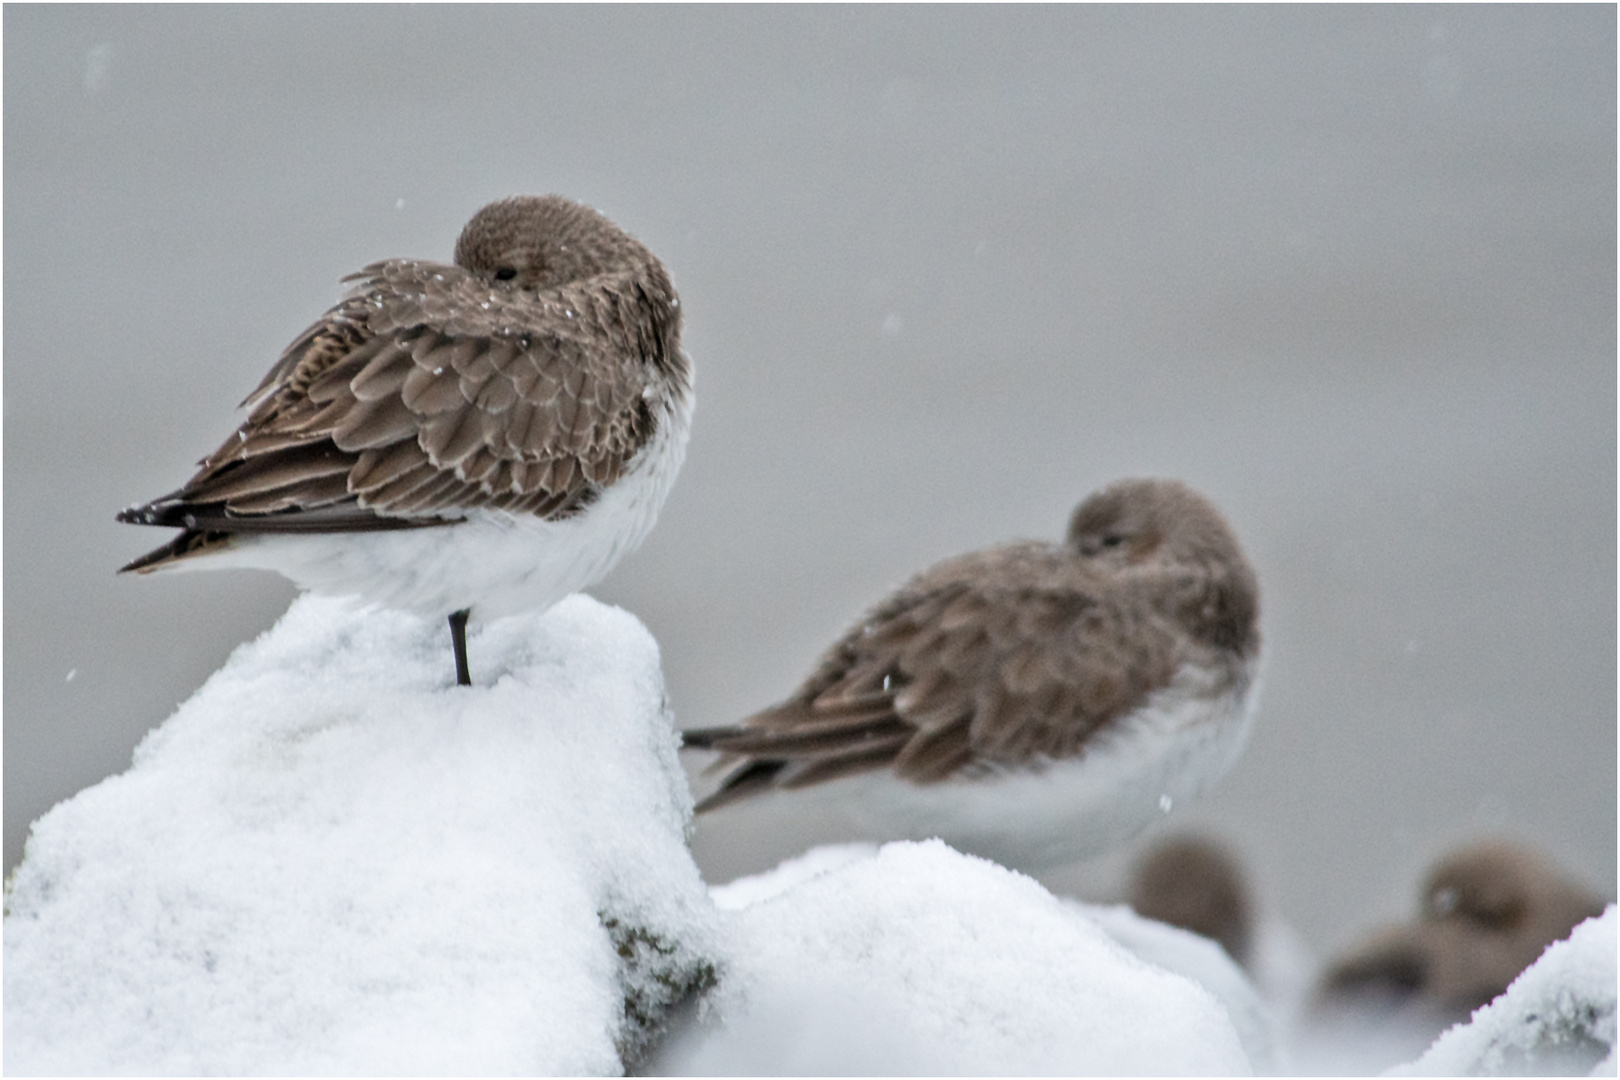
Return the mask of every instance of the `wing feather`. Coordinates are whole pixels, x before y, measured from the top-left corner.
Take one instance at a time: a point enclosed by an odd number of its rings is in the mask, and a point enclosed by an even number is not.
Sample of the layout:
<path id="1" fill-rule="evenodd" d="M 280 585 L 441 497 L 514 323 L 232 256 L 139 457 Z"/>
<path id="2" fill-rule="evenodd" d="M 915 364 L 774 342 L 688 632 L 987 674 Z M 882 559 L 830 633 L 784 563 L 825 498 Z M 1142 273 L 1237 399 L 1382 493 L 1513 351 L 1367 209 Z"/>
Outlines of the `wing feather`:
<path id="1" fill-rule="evenodd" d="M 401 398 L 390 396 L 371 401 L 354 403 L 346 410 L 341 410 L 341 402 L 328 407 L 335 411 L 331 427 L 324 432 L 340 450 L 353 452 L 384 447 L 418 435 L 420 420 Z M 324 424 L 312 430 L 325 428 Z"/>
<path id="2" fill-rule="evenodd" d="M 349 391 L 358 401 L 367 402 L 388 398 L 399 394 L 405 381 L 415 369 L 403 347 L 393 342 L 375 339 L 378 348 L 373 351 L 363 368 L 349 383 Z"/>
<path id="3" fill-rule="evenodd" d="M 404 379 L 401 389 L 401 400 L 408 410 L 418 417 L 440 415 L 464 410 L 468 400 L 462 393 L 460 376 L 451 369 L 442 367 L 435 371 L 417 365 Z"/>

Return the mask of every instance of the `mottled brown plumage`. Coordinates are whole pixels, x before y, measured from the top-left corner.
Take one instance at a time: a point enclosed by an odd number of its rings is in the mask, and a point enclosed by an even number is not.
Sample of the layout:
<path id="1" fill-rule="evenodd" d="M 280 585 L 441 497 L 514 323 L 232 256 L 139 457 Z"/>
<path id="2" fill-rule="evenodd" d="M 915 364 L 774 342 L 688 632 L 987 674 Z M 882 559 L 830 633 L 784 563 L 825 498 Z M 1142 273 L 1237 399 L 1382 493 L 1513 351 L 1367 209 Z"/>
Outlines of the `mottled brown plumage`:
<path id="1" fill-rule="evenodd" d="M 648 401 L 671 390 L 684 394 L 690 374 L 679 344 L 681 318 L 674 286 L 656 256 L 593 210 L 557 196 L 513 198 L 487 205 L 468 223 L 456 245 L 454 264 L 398 259 L 375 263 L 348 277 L 349 295 L 293 341 L 246 402 L 251 414 L 178 492 L 119 514 L 120 521 L 184 527 L 182 537 L 123 568 L 142 571 L 196 554 L 236 533 L 360 531 L 443 524 L 481 506 L 553 519 L 576 513 L 621 476 L 652 435 L 658 418 Z"/>
<path id="2" fill-rule="evenodd" d="M 1256 580 L 1219 512 L 1199 495 L 1174 480 L 1122 480 L 1087 499 L 1075 512 L 1064 544 L 1018 542 L 949 559 L 918 575 L 870 612 L 827 651 L 816 670 L 791 697 L 733 727 L 685 732 L 685 744 L 721 752 L 716 768 L 727 771 L 717 790 L 697 805 L 700 813 L 769 789 L 802 788 L 865 772 L 888 770 L 902 783 L 928 785 L 1078 758 L 1188 667 L 1208 672 L 1216 694 L 1244 694 L 1259 645 Z"/>

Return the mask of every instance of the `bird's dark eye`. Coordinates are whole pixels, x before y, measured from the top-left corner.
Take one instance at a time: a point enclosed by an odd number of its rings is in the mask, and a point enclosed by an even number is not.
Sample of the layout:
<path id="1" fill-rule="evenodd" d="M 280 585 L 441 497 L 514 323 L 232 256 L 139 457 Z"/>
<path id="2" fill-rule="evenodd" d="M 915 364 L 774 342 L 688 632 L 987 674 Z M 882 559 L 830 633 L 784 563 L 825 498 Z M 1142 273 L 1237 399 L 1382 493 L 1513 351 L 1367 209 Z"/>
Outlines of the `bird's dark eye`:
<path id="1" fill-rule="evenodd" d="M 516 268 L 508 267 L 500 267 L 495 272 L 495 279 L 502 281 L 506 281 L 514 279 L 517 274 Z"/>
<path id="2" fill-rule="evenodd" d="M 1118 546 L 1124 542 L 1124 537 L 1116 534 L 1108 534 L 1100 537 L 1100 543 L 1103 548 L 1113 548 Z"/>

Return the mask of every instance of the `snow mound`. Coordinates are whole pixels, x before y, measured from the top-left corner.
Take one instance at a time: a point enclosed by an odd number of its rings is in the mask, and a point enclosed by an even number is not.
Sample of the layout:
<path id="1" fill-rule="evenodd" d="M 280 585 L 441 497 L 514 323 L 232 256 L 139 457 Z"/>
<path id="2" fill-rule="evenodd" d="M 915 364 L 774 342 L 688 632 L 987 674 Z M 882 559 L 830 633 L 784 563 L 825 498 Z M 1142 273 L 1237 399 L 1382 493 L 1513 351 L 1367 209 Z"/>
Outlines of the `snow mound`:
<path id="1" fill-rule="evenodd" d="M 1551 944 L 1537 961 L 1518 976 L 1501 996 L 1476 1011 L 1468 1022 L 1447 1030 L 1418 1061 L 1390 1071 L 1387 1075 L 1560 1075 L 1578 1071 L 1596 1075 L 1616 1075 L 1617 942 L 1615 905 L 1610 904 L 1602 915 L 1579 924 L 1568 939 Z"/>
<path id="2" fill-rule="evenodd" d="M 726 964 L 703 1009 L 652 1064 L 661 1071 L 691 1074 L 1082 1074 L 1247 1074 L 1250 1065 L 1221 1005 L 1201 987 L 1139 959 L 1027 877 L 955 851 L 937 841 L 816 850 L 769 873 L 714 889 L 716 904 L 728 914 Z"/>
<path id="3" fill-rule="evenodd" d="M 5 1063 L 9 1072 L 170 1073 L 618 1073 L 647 1045 L 667 1008 L 713 979 L 715 913 L 684 842 L 692 808 L 663 691 L 656 644 L 634 616 L 576 595 L 542 615 L 514 616 L 475 630 L 468 645 L 477 687 L 455 687 L 448 631 L 442 623 L 306 595 L 268 632 L 242 649 L 138 748 L 132 768 L 66 800 L 35 823 L 24 860 L 10 882 L 5 930 Z"/>
<path id="4" fill-rule="evenodd" d="M 1282 1071 L 1279 1055 L 1279 1033 L 1273 1012 L 1240 966 L 1214 941 L 1184 929 L 1142 917 L 1126 905 L 1094 905 L 1066 899 L 1065 906 L 1079 918 L 1089 919 L 1125 949 L 1151 964 L 1189 979 L 1216 997 L 1224 1009 L 1255 1072 L 1271 1075 Z"/>
<path id="5" fill-rule="evenodd" d="M 711 886 L 710 895 L 717 907 L 726 911 L 739 911 L 786 892 L 805 882 L 824 875 L 852 863 L 876 857 L 880 846 L 869 841 L 817 846 L 798 856 L 785 860 L 769 872 L 740 878 L 724 885 Z"/>

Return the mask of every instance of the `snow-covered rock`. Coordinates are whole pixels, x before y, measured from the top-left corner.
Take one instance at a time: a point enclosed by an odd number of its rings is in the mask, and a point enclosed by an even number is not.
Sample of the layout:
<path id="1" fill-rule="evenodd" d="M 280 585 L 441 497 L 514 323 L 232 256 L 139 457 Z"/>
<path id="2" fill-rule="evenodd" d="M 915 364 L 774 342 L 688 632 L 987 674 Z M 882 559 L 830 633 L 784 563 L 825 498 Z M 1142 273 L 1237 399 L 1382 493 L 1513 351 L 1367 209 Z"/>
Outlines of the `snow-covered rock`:
<path id="1" fill-rule="evenodd" d="M 1204 988 L 1136 957 L 1086 917 L 1028 878 L 932 841 L 817 850 L 774 871 L 714 889 L 716 904 L 730 912 L 721 980 L 697 1017 L 666 1046 L 652 1068 L 675 1073 L 868 1074 L 898 1073 L 989 1074 L 1245 1074 L 1251 1067 L 1223 1007 Z"/>
<path id="2" fill-rule="evenodd" d="M 456 688 L 445 625 L 314 597 L 300 598 L 273 629 L 243 648 L 137 750 L 132 768 L 68 799 L 35 823 L 25 858 L 10 883 L 5 931 L 5 1064 L 8 1072 L 169 1073 L 615 1073 L 639 1051 L 668 1006 L 714 977 L 716 915 L 684 842 L 691 806 L 663 693 L 656 643 L 633 616 L 576 595 L 544 614 L 497 620 L 469 641 L 476 687 Z"/>
<path id="3" fill-rule="evenodd" d="M 1589 1070 L 1591 1075 L 1616 1075 L 1617 921 L 1615 905 L 1611 904 L 1602 915 L 1579 924 L 1568 939 L 1550 945 L 1538 960 L 1518 976 L 1502 995 L 1474 1012 L 1469 1021 L 1447 1030 L 1418 1061 L 1390 1071 L 1389 1075 L 1557 1075 Z"/>

